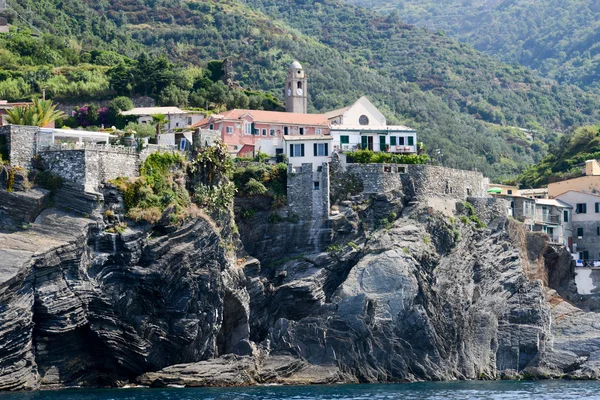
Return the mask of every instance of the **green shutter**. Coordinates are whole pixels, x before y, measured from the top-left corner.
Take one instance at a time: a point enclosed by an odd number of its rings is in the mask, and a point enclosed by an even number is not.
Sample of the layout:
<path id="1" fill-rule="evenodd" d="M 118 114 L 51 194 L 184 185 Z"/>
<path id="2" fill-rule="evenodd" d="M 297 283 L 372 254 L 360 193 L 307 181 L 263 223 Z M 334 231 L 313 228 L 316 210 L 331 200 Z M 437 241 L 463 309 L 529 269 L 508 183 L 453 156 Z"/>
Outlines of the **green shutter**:
<path id="1" fill-rule="evenodd" d="M 290 144 L 290 157 L 294 157 L 294 145 L 292 144 Z"/>
<path id="2" fill-rule="evenodd" d="M 349 136 L 345 135 L 341 136 L 340 135 L 340 140 L 341 144 L 349 144 Z"/>
<path id="3" fill-rule="evenodd" d="M 254 135 L 256 134 L 255 129 L 255 124 L 253 123 L 251 123 L 251 134 Z"/>
<path id="4" fill-rule="evenodd" d="M 386 136 L 380 136 L 380 151 L 386 151 Z"/>
<path id="5" fill-rule="evenodd" d="M 325 156 L 328 156 L 329 154 L 328 147 L 328 143 L 325 143 Z"/>
<path id="6" fill-rule="evenodd" d="M 408 138 L 408 144 L 409 146 L 413 146 L 414 144 L 414 137 L 410 136 Z"/>
<path id="7" fill-rule="evenodd" d="M 368 149 L 368 137 L 366 136 L 362 136 L 361 139 L 361 149 L 365 150 Z"/>
<path id="8" fill-rule="evenodd" d="M 595 205 L 595 212 L 598 213 L 600 212 L 599 205 L 600 207 L 600 203 L 596 202 Z"/>
<path id="9" fill-rule="evenodd" d="M 301 157 L 304 157 L 305 155 L 305 145 L 303 144 L 301 144 Z"/>
<path id="10" fill-rule="evenodd" d="M 563 211 L 564 219 L 564 223 L 569 222 L 569 212 L 566 210 Z"/>
<path id="11" fill-rule="evenodd" d="M 314 156 L 316 157 L 318 154 L 318 147 L 317 143 L 314 143 Z"/>
<path id="12" fill-rule="evenodd" d="M 390 146 L 396 146 L 396 136 L 391 136 L 390 139 Z"/>

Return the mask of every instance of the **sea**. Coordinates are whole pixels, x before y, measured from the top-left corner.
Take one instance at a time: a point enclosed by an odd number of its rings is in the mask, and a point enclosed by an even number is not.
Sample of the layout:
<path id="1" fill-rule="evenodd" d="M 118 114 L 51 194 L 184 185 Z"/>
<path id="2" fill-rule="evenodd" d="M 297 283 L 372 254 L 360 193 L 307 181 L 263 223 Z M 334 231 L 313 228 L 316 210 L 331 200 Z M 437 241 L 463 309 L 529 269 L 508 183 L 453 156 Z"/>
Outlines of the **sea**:
<path id="1" fill-rule="evenodd" d="M 451 400 L 484 399 L 502 400 L 553 399 L 561 400 L 576 399 L 600 399 L 600 381 L 557 381 L 525 381 L 521 382 L 507 381 L 470 381 L 430 383 L 382 384 L 312 386 L 264 386 L 245 388 L 223 388 L 213 389 L 201 388 L 195 389 L 185 388 L 152 389 L 136 388 L 110 389 L 73 389 L 19 393 L 0 393 L 0 399 L 5 400 L 131 400 L 344 400 Z"/>

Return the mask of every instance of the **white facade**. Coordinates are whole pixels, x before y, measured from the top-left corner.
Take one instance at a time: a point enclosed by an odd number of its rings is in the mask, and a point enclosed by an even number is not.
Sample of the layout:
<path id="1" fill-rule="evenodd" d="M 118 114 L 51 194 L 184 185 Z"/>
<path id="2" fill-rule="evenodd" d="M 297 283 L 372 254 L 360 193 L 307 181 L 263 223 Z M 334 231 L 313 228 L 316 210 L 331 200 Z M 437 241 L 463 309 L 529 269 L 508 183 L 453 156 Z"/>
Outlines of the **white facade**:
<path id="1" fill-rule="evenodd" d="M 571 190 L 556 197 L 562 201 L 568 203 L 573 207 L 571 220 L 572 230 L 572 252 L 576 255 L 578 260 L 584 261 L 584 264 L 593 264 L 594 261 L 600 261 L 600 195 L 596 194 Z"/>
<path id="2" fill-rule="evenodd" d="M 292 136 L 283 138 L 284 152 L 288 158 L 288 163 L 295 167 L 301 167 L 303 163 L 312 163 L 314 171 L 325 162 L 329 162 L 332 149 L 332 138 L 325 136 L 313 136 L 295 137 Z"/>
<path id="3" fill-rule="evenodd" d="M 330 122 L 330 128 L 334 149 L 345 151 L 354 151 L 360 149 L 367 149 L 377 152 L 384 152 L 412 154 L 417 153 L 417 135 L 415 130 L 405 126 L 392 126 L 388 125 L 385 117 L 366 97 L 362 97 L 351 106 L 341 109 L 332 111 L 325 114 Z"/>
<path id="4" fill-rule="evenodd" d="M 135 108 L 131 110 L 120 113 L 125 116 L 136 116 L 138 123 L 147 124 L 153 124 L 152 116 L 159 114 L 165 115 L 168 122 L 165 126 L 164 129 L 168 130 L 188 127 L 203 120 L 204 115 L 199 113 L 182 110 L 177 107 L 145 107 L 141 108 Z"/>

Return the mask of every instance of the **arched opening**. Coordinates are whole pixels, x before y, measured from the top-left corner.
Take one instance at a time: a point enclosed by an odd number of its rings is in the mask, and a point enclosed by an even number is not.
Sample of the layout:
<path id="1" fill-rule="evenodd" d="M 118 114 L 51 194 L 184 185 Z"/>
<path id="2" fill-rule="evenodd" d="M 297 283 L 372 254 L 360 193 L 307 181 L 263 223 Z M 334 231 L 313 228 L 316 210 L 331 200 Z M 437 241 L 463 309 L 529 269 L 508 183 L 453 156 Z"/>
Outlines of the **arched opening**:
<path id="1" fill-rule="evenodd" d="M 298 89 L 302 89 L 302 82 L 300 81 L 297 82 L 297 87 Z"/>

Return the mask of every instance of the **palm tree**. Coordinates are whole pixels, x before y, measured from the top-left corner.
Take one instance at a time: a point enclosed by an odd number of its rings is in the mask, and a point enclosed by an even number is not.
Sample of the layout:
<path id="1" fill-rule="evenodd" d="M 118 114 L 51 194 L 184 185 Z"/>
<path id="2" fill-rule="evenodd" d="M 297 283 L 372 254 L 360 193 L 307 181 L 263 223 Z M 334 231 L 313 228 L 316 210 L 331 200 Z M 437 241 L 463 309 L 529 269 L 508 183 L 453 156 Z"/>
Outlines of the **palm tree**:
<path id="1" fill-rule="evenodd" d="M 8 123 L 18 125 L 23 125 L 38 126 L 42 127 L 54 122 L 58 119 L 62 118 L 66 115 L 61 111 L 56 109 L 56 105 L 50 100 L 44 100 L 37 98 L 32 99 L 32 104 L 24 106 L 17 106 L 8 111 L 7 120 Z"/>
<path id="2" fill-rule="evenodd" d="M 153 124 L 155 125 L 156 129 L 156 135 L 160 134 L 161 129 L 170 121 L 166 119 L 168 118 L 163 114 L 153 114 L 152 117 Z"/>

